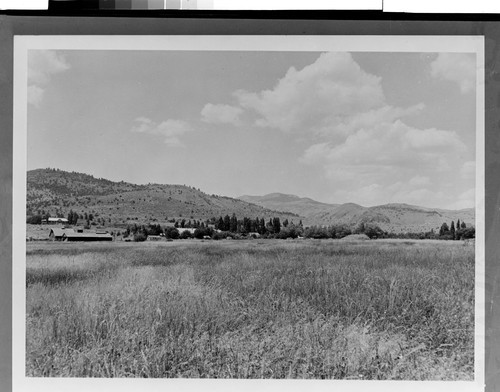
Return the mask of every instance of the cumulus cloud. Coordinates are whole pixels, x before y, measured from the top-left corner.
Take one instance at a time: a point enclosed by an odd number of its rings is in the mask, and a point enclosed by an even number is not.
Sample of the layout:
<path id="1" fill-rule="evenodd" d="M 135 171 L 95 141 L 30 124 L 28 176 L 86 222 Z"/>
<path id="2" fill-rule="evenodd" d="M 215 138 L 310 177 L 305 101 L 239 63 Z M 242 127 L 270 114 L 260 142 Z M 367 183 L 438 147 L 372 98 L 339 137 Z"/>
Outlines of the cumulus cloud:
<path id="1" fill-rule="evenodd" d="M 204 106 L 201 113 L 203 121 L 209 123 L 226 123 L 230 124 L 239 125 L 240 121 L 239 117 L 242 113 L 244 111 L 240 108 L 228 105 L 221 104 L 215 105 L 209 103 Z"/>
<path id="2" fill-rule="evenodd" d="M 476 165 L 474 161 L 468 161 L 464 162 L 460 170 L 461 177 L 464 179 L 471 179 L 475 177 L 475 175 Z"/>
<path id="3" fill-rule="evenodd" d="M 419 186 L 417 187 L 423 186 L 427 186 L 431 184 L 431 182 L 430 178 L 426 176 L 417 175 L 415 176 L 409 180 L 408 184 L 412 186 Z"/>
<path id="4" fill-rule="evenodd" d="M 451 158 L 465 152 L 466 147 L 455 132 L 435 129 L 428 129 L 422 130 L 411 127 L 398 120 L 393 123 L 385 123 L 374 126 L 369 129 L 361 129 L 347 137 L 344 143 L 336 144 L 322 143 L 313 145 L 306 150 L 302 158 L 304 163 L 321 163 L 330 177 L 336 179 L 365 176 L 376 177 L 385 175 L 388 170 L 402 170 L 406 168 L 420 172 L 427 169 L 436 170 Z"/>
<path id="5" fill-rule="evenodd" d="M 152 135 L 161 137 L 164 139 L 164 143 L 173 147 L 184 147 L 179 137 L 193 130 L 187 122 L 180 120 L 175 120 L 169 119 L 158 124 L 150 119 L 144 117 L 140 117 L 135 120 L 135 125 L 131 130 L 132 132 Z"/>
<path id="6" fill-rule="evenodd" d="M 475 188 L 471 188 L 466 191 L 460 194 L 458 197 L 457 201 L 451 204 L 449 208 L 452 209 L 459 209 L 470 208 L 475 206 Z"/>
<path id="7" fill-rule="evenodd" d="M 364 71 L 349 53 L 322 53 L 315 62 L 301 69 L 291 68 L 270 89 L 254 92 L 239 89 L 233 93 L 234 105 L 206 105 L 202 112 L 203 121 L 210 122 L 241 124 L 243 118 L 255 126 L 295 136 L 294 140 L 302 142 L 309 140 L 310 144 L 299 159 L 302 163 L 316 167 L 335 191 L 332 200 L 354 201 L 370 205 L 374 202 L 402 202 L 417 204 L 445 206 L 455 199 L 448 197 L 443 184 L 454 180 L 454 189 L 464 189 L 459 180 L 470 178 L 473 162 L 466 162 L 458 174 L 457 160 L 467 159 L 468 149 L 456 131 L 429 127 L 422 129 L 408 125 L 407 117 L 420 114 L 425 110 L 425 105 L 418 102 L 406 107 L 398 107 L 388 102 L 384 94 L 381 78 Z M 457 82 L 464 94 L 474 88 L 475 69 L 474 56 L 441 53 L 431 65 L 433 76 Z"/>
<path id="8" fill-rule="evenodd" d="M 333 124 L 341 124 L 346 117 L 376 109 L 381 107 L 385 100 L 381 84 L 381 79 L 362 70 L 349 53 L 322 53 L 314 63 L 298 71 L 292 66 L 283 78 L 271 89 L 255 93 L 243 90 L 239 90 L 234 93 L 240 107 L 257 115 L 256 126 L 275 128 L 285 132 L 304 132 L 304 130 L 322 133 L 326 127 L 331 129 Z"/>
<path id="9" fill-rule="evenodd" d="M 393 123 L 385 123 L 366 129 L 361 129 L 347 137 L 343 143 L 320 143 L 310 146 L 301 157 L 303 163 L 320 166 L 329 181 L 344 189 L 354 189 L 353 193 L 345 192 L 337 192 L 337 196 L 345 200 L 355 200 L 372 205 L 374 201 L 389 202 L 403 202 L 416 204 L 442 197 L 442 193 L 432 189 L 437 187 L 433 179 L 447 174 L 453 169 L 450 164 L 466 152 L 466 146 L 460 139 L 456 132 L 434 129 L 416 129 L 397 120 Z"/>
<path id="10" fill-rule="evenodd" d="M 437 57 L 431 64 L 431 74 L 433 77 L 440 78 L 457 83 L 459 85 L 461 92 L 465 94 L 474 90 L 475 84 L 476 68 L 475 59 L 475 55 L 471 54 L 449 53 L 440 53 Z"/>
<path id="11" fill-rule="evenodd" d="M 64 72 L 71 68 L 64 55 L 52 50 L 30 50 L 28 53 L 28 103 L 38 106 L 43 98 L 45 87 L 50 81 L 53 75 Z"/>
<path id="12" fill-rule="evenodd" d="M 44 92 L 43 88 L 40 87 L 36 85 L 30 85 L 28 86 L 27 97 L 28 103 L 38 107 L 42 100 Z"/>
<path id="13" fill-rule="evenodd" d="M 322 128 L 320 131 L 323 135 L 336 134 L 348 135 L 359 129 L 368 128 L 374 124 L 389 123 L 401 118 L 419 113 L 425 108 L 424 104 L 420 103 L 407 108 L 400 108 L 386 105 L 379 108 L 360 113 L 356 113 L 350 116 L 344 116 L 340 118 L 335 122 Z"/>

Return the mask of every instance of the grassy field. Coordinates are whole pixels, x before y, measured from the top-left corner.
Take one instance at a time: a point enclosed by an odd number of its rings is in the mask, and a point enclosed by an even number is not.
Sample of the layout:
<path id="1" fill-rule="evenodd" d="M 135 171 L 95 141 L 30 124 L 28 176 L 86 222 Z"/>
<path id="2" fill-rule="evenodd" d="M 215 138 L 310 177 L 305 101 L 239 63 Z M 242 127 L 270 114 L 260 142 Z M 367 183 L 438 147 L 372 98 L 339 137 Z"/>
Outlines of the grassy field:
<path id="1" fill-rule="evenodd" d="M 26 371 L 28 376 L 250 378 L 473 380 L 474 352 L 474 249 L 457 242 L 368 241 L 347 243 L 339 241 L 256 241 L 186 242 L 127 244 L 28 244 L 26 285 L 27 297 L 27 330 Z"/>

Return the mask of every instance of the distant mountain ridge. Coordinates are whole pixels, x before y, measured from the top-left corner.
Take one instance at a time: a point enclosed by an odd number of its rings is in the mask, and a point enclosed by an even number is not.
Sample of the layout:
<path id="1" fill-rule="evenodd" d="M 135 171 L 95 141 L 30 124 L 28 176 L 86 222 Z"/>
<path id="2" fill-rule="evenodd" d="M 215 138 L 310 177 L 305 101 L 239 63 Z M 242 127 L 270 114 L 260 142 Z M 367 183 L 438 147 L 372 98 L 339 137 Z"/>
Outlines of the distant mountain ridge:
<path id="1" fill-rule="evenodd" d="M 319 202 L 309 198 L 303 198 L 293 195 L 278 193 L 273 193 L 262 196 L 250 196 L 246 195 L 238 197 L 238 199 L 264 207 L 280 211 L 286 211 L 294 213 L 304 217 L 310 216 L 311 214 L 324 212 L 326 209 L 338 207 L 338 204 L 330 204 Z"/>
<path id="2" fill-rule="evenodd" d="M 403 203 L 392 203 L 370 207 L 365 207 L 354 203 L 334 204 L 322 203 L 309 198 L 303 198 L 293 195 L 277 193 L 272 193 L 262 196 L 241 196 L 240 199 L 256 204 L 265 208 L 271 208 L 282 211 L 289 211 L 301 215 L 306 225 L 326 225 L 343 224 L 354 226 L 361 223 L 377 225 L 384 230 L 396 232 L 414 232 L 438 230 L 443 222 L 450 223 L 459 219 L 469 225 L 474 225 L 475 219 L 475 212 L 474 208 L 455 210 L 436 209 L 411 205 Z"/>
<path id="3" fill-rule="evenodd" d="M 207 220 L 221 216 L 236 214 L 240 220 L 244 217 L 269 219 L 275 217 L 297 223 L 302 220 L 304 226 L 345 224 L 351 226 L 357 226 L 360 222 L 376 225 L 387 231 L 398 232 L 414 232 L 438 230 L 442 223 L 460 220 L 470 226 L 474 224 L 475 212 L 473 208 L 456 211 L 430 208 L 394 203 L 371 207 L 364 207 L 354 203 L 336 204 L 321 203 L 310 198 L 280 193 L 273 193 L 262 196 L 242 196 L 238 198 L 207 194 L 196 188 L 184 185 L 154 184 L 138 185 L 122 181 L 116 182 L 82 173 L 70 172 L 57 169 L 36 169 L 27 172 L 27 215 L 36 214 L 43 211 L 55 216 L 59 214 L 66 217 L 71 209 L 82 217 L 89 213 L 102 224 L 109 225 L 156 222 L 164 224 L 173 219 L 184 219 Z"/>

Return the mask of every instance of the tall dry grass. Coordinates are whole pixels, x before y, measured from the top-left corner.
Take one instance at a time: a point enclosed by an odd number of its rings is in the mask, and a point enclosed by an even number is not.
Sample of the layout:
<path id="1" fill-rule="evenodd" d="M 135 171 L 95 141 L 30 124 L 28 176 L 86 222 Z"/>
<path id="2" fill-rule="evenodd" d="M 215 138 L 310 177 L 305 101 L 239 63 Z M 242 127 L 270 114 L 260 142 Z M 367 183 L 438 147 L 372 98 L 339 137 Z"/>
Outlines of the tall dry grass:
<path id="1" fill-rule="evenodd" d="M 474 293 L 474 255 L 472 249 L 445 243 L 376 242 L 344 243 L 333 241 L 286 242 L 280 241 L 221 242 L 200 242 L 97 247 L 69 245 L 29 250 L 27 257 L 27 375 L 32 376 L 126 377 L 286 378 L 386 379 L 473 379 Z"/>

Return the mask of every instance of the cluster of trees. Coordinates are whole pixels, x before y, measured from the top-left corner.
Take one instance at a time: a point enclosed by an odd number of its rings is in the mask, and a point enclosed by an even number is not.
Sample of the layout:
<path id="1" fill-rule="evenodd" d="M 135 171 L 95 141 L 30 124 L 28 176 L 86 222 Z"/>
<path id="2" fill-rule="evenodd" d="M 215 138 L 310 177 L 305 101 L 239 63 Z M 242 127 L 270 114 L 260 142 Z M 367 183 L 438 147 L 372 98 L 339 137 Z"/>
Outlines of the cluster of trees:
<path id="1" fill-rule="evenodd" d="M 36 214 L 31 210 L 27 211 L 27 216 L 26 223 L 31 224 L 41 224 L 42 220 L 46 220 L 50 217 L 51 217 L 50 213 L 42 209 L 43 210 L 38 210 Z"/>
<path id="2" fill-rule="evenodd" d="M 353 228 L 347 225 L 314 226 L 306 228 L 303 234 L 305 238 L 324 239 L 330 238 L 335 239 L 340 239 L 352 234 L 366 234 L 370 239 L 383 238 L 387 238 L 389 234 L 376 225 L 361 223 L 357 227 Z"/>
<path id="3" fill-rule="evenodd" d="M 248 237 L 248 235 L 266 238 L 275 238 L 282 239 L 303 237 L 317 239 L 339 239 L 352 234 L 365 234 L 371 239 L 384 238 L 427 239 L 460 240 L 475 238 L 475 228 L 467 226 L 465 222 L 457 220 L 456 225 L 453 220 L 449 226 L 445 221 L 437 234 L 433 230 L 426 232 L 390 233 L 373 224 L 363 222 L 354 228 L 347 225 L 313 226 L 304 228 L 301 220 L 296 224 L 285 219 L 282 223 L 279 217 L 270 218 L 267 222 L 264 218 L 253 218 L 244 217 L 240 220 L 235 214 L 203 221 L 194 219 L 170 220 L 175 225 L 162 228 L 159 224 L 139 225 L 128 226 L 124 234 L 125 238 L 132 236 L 135 241 L 145 241 L 149 235 L 163 235 L 167 238 L 173 239 L 186 238 L 194 238 L 201 239 L 209 237 L 215 239 Z M 69 224 L 74 225 L 81 219 L 86 222 L 86 226 L 95 225 L 95 216 L 91 213 L 82 215 L 70 210 L 67 217 Z M 29 216 L 26 223 L 41 224 L 43 219 L 48 219 L 51 215 L 43 210 L 37 214 Z M 104 219 L 97 218 L 97 223 L 105 223 Z M 195 228 L 195 230 L 182 230 Z"/>
<path id="4" fill-rule="evenodd" d="M 191 221 L 191 219 L 187 220 L 185 219 L 175 221 L 175 219 L 172 221 L 175 222 L 174 225 L 175 228 L 181 228 L 179 229 L 186 228 L 197 228 L 201 227 L 203 228 L 209 225 L 209 221 L 205 221 L 205 222 L 199 220 L 195 220 Z"/>
<path id="5" fill-rule="evenodd" d="M 195 229 L 193 234 L 188 230 L 184 230 L 171 226 L 167 226 L 163 228 L 158 224 L 140 225 L 135 224 L 132 226 L 128 225 L 126 230 L 123 234 L 124 238 L 132 237 L 134 241 L 140 242 L 146 240 L 148 236 L 153 235 L 158 236 L 156 235 L 164 236 L 169 239 L 184 239 L 193 238 L 202 239 L 207 236 L 211 238 L 216 234 L 221 234 L 215 232 L 213 228 L 209 227 L 199 227 Z"/>
<path id="6" fill-rule="evenodd" d="M 462 221 L 461 223 L 458 218 L 456 225 L 453 220 L 449 226 L 445 221 L 441 226 L 439 232 L 439 239 L 455 240 L 459 240 L 470 239 L 475 238 L 475 227 L 467 227 L 466 223 Z"/>
<path id="7" fill-rule="evenodd" d="M 46 219 L 45 217 L 39 214 L 35 214 L 37 215 L 32 215 L 27 217 L 26 222 L 28 224 L 40 224 L 42 223 L 42 219 Z"/>
<path id="8" fill-rule="evenodd" d="M 78 214 L 72 210 L 70 210 L 67 217 L 68 223 L 71 225 L 76 225 L 78 221 L 79 217 L 79 214 Z"/>
<path id="9" fill-rule="evenodd" d="M 215 220 L 215 229 L 227 232 L 240 234 L 257 233 L 260 235 L 266 235 L 279 234 L 282 230 L 291 232 L 300 231 L 302 228 L 302 220 L 296 226 L 293 222 L 289 222 L 286 218 L 282 223 L 279 217 L 270 218 L 267 222 L 262 218 L 256 218 L 254 219 L 246 217 L 242 219 L 238 219 L 234 213 L 231 217 L 228 215 L 219 217 L 219 219 Z"/>

